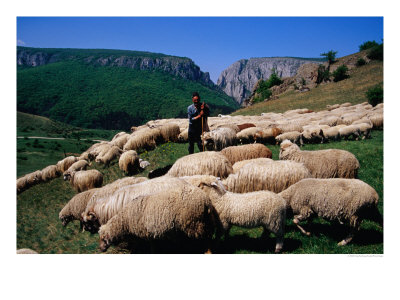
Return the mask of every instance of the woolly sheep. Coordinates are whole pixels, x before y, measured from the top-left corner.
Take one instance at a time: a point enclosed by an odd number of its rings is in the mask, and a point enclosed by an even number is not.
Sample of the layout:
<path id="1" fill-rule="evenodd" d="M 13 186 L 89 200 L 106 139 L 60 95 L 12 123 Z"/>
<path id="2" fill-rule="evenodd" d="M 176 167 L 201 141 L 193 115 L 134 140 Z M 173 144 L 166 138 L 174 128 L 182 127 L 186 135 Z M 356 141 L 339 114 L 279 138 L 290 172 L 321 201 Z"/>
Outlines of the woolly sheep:
<path id="1" fill-rule="evenodd" d="M 292 131 L 290 132 L 286 132 L 279 135 L 275 138 L 277 144 L 282 142 L 283 140 L 287 139 L 297 144 L 303 145 L 303 142 L 302 135 L 300 132 L 296 131 Z"/>
<path id="2" fill-rule="evenodd" d="M 229 128 L 221 127 L 208 132 L 204 132 L 203 136 L 202 138 L 204 142 L 204 146 L 210 151 L 219 151 L 229 146 L 235 145 L 237 144 L 236 133 L 233 129 Z"/>
<path id="3" fill-rule="evenodd" d="M 160 142 L 164 142 L 164 143 L 169 141 L 174 142 L 176 142 L 180 133 L 180 129 L 178 125 L 174 123 L 170 123 L 164 125 L 159 128 L 160 132 L 161 140 Z"/>
<path id="4" fill-rule="evenodd" d="M 239 125 L 229 123 L 227 124 L 220 124 L 215 127 L 218 128 L 229 128 L 235 131 L 236 133 L 240 131 L 239 127 L 237 126 Z M 215 128 L 209 127 L 213 129 Z"/>
<path id="5" fill-rule="evenodd" d="M 255 159 L 251 159 L 239 161 L 233 164 L 232 169 L 233 169 L 233 173 L 237 173 L 242 167 L 248 163 L 253 162 L 258 162 L 265 163 L 270 162 L 270 158 L 253 158 Z"/>
<path id="6" fill-rule="evenodd" d="M 186 143 L 188 140 L 188 128 L 185 129 L 181 132 L 180 133 L 178 136 L 178 142 L 182 143 Z"/>
<path id="7" fill-rule="evenodd" d="M 267 159 L 258 159 L 248 162 L 235 173 L 228 176 L 228 178 L 224 181 L 229 191 L 237 193 L 244 193 L 262 190 L 267 190 L 278 193 L 285 189 L 289 186 L 304 178 L 311 177 L 311 174 L 303 164 L 291 161 L 275 161 L 271 159 Z"/>
<path id="8" fill-rule="evenodd" d="M 64 180 L 68 180 L 72 173 L 77 171 L 86 170 L 86 169 L 89 164 L 86 160 L 78 160 L 78 161 L 74 163 L 64 172 L 63 177 L 64 175 Z"/>
<path id="9" fill-rule="evenodd" d="M 180 158 L 176 161 L 166 175 L 177 177 L 196 175 L 213 175 L 218 177 L 225 178 L 232 173 L 232 165 L 226 157 L 222 154 L 218 152 L 212 151 L 205 152 L 201 152 L 188 155 Z"/>
<path id="10" fill-rule="evenodd" d="M 113 146 L 106 152 L 98 155 L 95 160 L 96 162 L 104 164 L 106 166 L 108 166 L 112 160 L 113 160 L 121 155 L 122 151 L 119 147 L 115 146 Z"/>
<path id="11" fill-rule="evenodd" d="M 131 135 L 125 132 L 121 132 L 117 134 L 110 143 L 111 146 L 115 146 L 121 149 L 123 149 L 124 146 L 127 142 Z"/>
<path id="12" fill-rule="evenodd" d="M 149 162 L 139 158 L 139 165 L 141 169 L 144 169 L 150 165 L 150 164 Z"/>
<path id="13" fill-rule="evenodd" d="M 16 182 L 17 195 L 21 193 L 30 187 L 28 184 L 26 176 L 19 177 Z"/>
<path id="14" fill-rule="evenodd" d="M 37 170 L 37 171 L 30 173 L 24 176 L 26 176 L 27 185 L 30 186 L 40 183 L 42 180 L 42 172 L 41 170 Z"/>
<path id="15" fill-rule="evenodd" d="M 324 138 L 324 141 L 334 140 L 335 141 L 339 141 L 340 139 L 340 133 L 338 128 L 336 127 L 328 127 L 330 128 L 322 129 Z"/>
<path id="16" fill-rule="evenodd" d="M 57 165 L 50 165 L 41 170 L 42 176 L 43 183 L 44 182 L 46 182 L 57 177 L 61 174 Z"/>
<path id="17" fill-rule="evenodd" d="M 79 193 L 93 188 L 100 187 L 102 186 L 103 180 L 103 176 L 98 170 L 94 169 L 92 169 L 92 170 L 72 172 L 70 178 L 70 182 L 72 187 Z"/>
<path id="18" fill-rule="evenodd" d="M 360 165 L 356 157 L 351 153 L 345 150 L 333 149 L 310 151 L 301 151 L 299 147 L 288 140 L 284 140 L 280 146 L 280 150 L 279 159 L 284 160 L 290 160 L 303 163 L 310 172 L 312 177 L 319 178 L 356 178 Z"/>
<path id="19" fill-rule="evenodd" d="M 238 142 L 242 144 L 251 143 L 255 142 L 256 140 L 255 136 L 257 132 L 263 131 L 261 127 L 250 127 L 245 129 L 244 129 L 237 133 L 236 135 Z"/>
<path id="20" fill-rule="evenodd" d="M 81 215 L 85 210 L 87 205 L 93 194 L 97 192 L 101 188 L 94 188 L 89 190 L 79 193 L 72 198 L 68 202 L 59 213 L 59 217 L 64 227 L 68 225 L 68 223 L 74 220 L 81 220 Z M 81 229 L 82 227 L 82 221 L 81 223 Z"/>
<path id="21" fill-rule="evenodd" d="M 353 137 L 353 139 L 358 140 L 361 135 L 360 128 L 356 125 L 347 125 L 349 126 L 345 126 L 339 129 L 339 133 L 341 138 L 347 140 L 351 137 Z"/>
<path id="22" fill-rule="evenodd" d="M 282 134 L 282 130 L 280 128 L 274 127 L 270 127 L 272 128 L 264 128 L 256 132 L 254 135 L 255 140 L 262 143 L 268 143 L 275 144 L 276 142 L 276 137 L 281 134 Z"/>
<path id="23" fill-rule="evenodd" d="M 134 150 L 138 152 L 144 150 L 152 150 L 156 147 L 156 143 L 157 139 L 160 139 L 160 129 L 158 128 L 143 128 L 141 129 L 136 131 L 132 133 L 130 137 L 124 146 L 123 150 L 127 151 L 128 150 Z"/>
<path id="24" fill-rule="evenodd" d="M 362 139 L 369 138 L 370 138 L 371 132 L 373 125 L 370 123 L 359 123 L 355 124 L 352 125 L 356 125 L 359 129 L 359 131 L 362 137 Z"/>
<path id="25" fill-rule="evenodd" d="M 268 158 L 272 158 L 272 151 L 268 148 L 262 144 L 256 144 L 252 144 L 237 146 L 231 146 L 226 148 L 221 151 L 221 154 L 225 155 L 228 159 L 232 165 L 238 161 L 251 159 L 263 157 Z"/>
<path id="26" fill-rule="evenodd" d="M 133 150 L 130 150 L 125 152 L 120 156 L 119 163 L 119 168 L 124 172 L 128 174 L 132 174 L 138 170 L 140 166 L 139 165 L 139 158 L 137 152 Z"/>
<path id="27" fill-rule="evenodd" d="M 93 197 L 87 205 L 85 210 L 82 216 L 84 229 L 93 233 L 97 232 L 100 226 L 104 224 L 126 206 L 130 202 L 134 200 L 138 197 L 148 195 L 152 193 L 165 191 L 170 188 L 178 188 L 185 184 L 184 180 L 174 177 L 161 177 L 150 180 L 147 180 L 139 183 L 122 187 L 118 189 L 111 189 L 106 193 L 102 193 L 102 197 L 97 196 L 96 198 Z"/>
<path id="28" fill-rule="evenodd" d="M 106 251 L 111 244 L 115 244 L 122 241 L 127 236 L 150 240 L 164 238 L 176 233 L 183 233 L 186 237 L 203 240 L 210 246 L 212 235 L 216 226 L 214 222 L 218 219 L 213 216 L 215 212 L 210 200 L 202 190 L 189 184 L 185 184 L 182 188 L 171 188 L 164 192 L 141 197 L 131 202 L 120 212 L 108 221 L 107 224 L 101 226 L 99 231 L 100 239 L 100 251 Z M 211 253 L 209 246 L 207 253 Z"/>
<path id="29" fill-rule="evenodd" d="M 75 162 L 79 159 L 78 158 L 74 156 L 68 156 L 62 160 L 58 161 L 56 165 L 57 165 L 59 172 L 63 173 L 64 172 Z"/>
<path id="30" fill-rule="evenodd" d="M 329 128 L 329 126 L 327 125 L 308 125 L 310 126 L 305 126 L 303 127 L 302 138 L 303 142 L 314 143 L 324 143 L 323 128 Z"/>
<path id="31" fill-rule="evenodd" d="M 286 217 L 286 202 L 281 196 L 269 191 L 260 191 L 241 194 L 227 192 L 221 181 L 217 177 L 205 175 L 183 177 L 181 178 L 193 185 L 201 188 L 209 197 L 216 211 L 226 237 L 232 225 L 250 228 L 261 226 L 264 228 L 264 234 L 269 231 L 275 234 L 277 239 L 276 243 L 275 252 L 277 253 L 281 251 L 283 247 L 283 243 L 284 229 Z"/>
<path id="32" fill-rule="evenodd" d="M 21 248 L 23 249 L 18 249 L 16 253 L 17 254 L 39 254 L 39 253 L 31 249 L 27 248 Z"/>
<path id="33" fill-rule="evenodd" d="M 330 220 L 337 220 L 341 223 L 346 222 L 350 223 L 351 230 L 350 234 L 337 245 L 342 246 L 350 242 L 363 219 L 368 218 L 382 222 L 381 217 L 377 208 L 379 197 L 377 193 L 372 187 L 358 179 L 317 179 L 304 179 L 291 186 L 280 194 L 287 202 L 288 207 L 293 211 L 294 217 L 293 221 L 304 234 L 309 235 L 311 234 L 305 231 L 299 224 L 300 221 L 306 220 L 315 215 L 322 218 Z"/>

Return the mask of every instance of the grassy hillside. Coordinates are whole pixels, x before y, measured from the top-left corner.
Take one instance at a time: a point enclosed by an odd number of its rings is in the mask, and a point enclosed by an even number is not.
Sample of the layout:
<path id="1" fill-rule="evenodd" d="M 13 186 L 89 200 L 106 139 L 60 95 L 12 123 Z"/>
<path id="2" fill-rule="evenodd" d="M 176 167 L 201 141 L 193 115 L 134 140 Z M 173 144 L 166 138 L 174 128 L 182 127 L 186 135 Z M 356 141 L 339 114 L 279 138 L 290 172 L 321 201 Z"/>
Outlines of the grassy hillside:
<path id="1" fill-rule="evenodd" d="M 17 196 L 17 248 L 29 247 L 41 253 L 98 253 L 98 234 L 91 235 L 87 232 L 81 233 L 79 227 L 79 222 L 75 222 L 63 228 L 57 214 L 75 193 L 68 183 L 60 177 L 49 182 L 34 186 Z M 369 221 L 363 222 L 359 233 L 349 245 L 340 248 L 336 245 L 346 234 L 347 228 L 342 225 L 317 218 L 308 225 L 313 235 L 309 237 L 303 236 L 290 219 L 286 222 L 285 245 L 284 253 L 297 254 L 324 254 L 328 253 L 343 254 L 383 254 L 383 230 L 376 223 Z M 373 131 L 371 140 L 334 142 L 327 144 L 304 145 L 304 150 L 312 150 L 332 148 L 346 149 L 356 155 L 361 165 L 359 178 L 369 184 L 376 189 L 379 195 L 379 209 L 383 214 L 383 131 Z M 238 227 L 233 227 L 227 240 L 223 240 L 216 249 L 216 253 L 273 253 L 275 240 L 272 235 L 266 239 L 262 237 L 262 227 L 249 229 Z M 146 172 L 140 173 L 135 176 L 147 176 L 149 170 L 172 163 L 178 158 L 187 154 L 187 144 L 168 143 L 158 147 L 153 151 L 143 153 L 139 156 L 151 163 Z M 116 159 L 108 169 L 94 163 L 91 168 L 95 168 L 104 174 L 106 184 L 124 176 L 118 167 Z M 158 249 L 163 253 L 173 253 L 190 252 L 191 250 L 172 243 Z M 278 159 L 279 153 L 279 145 L 266 145 L 273 151 L 273 159 Z M 107 253 L 128 253 L 125 248 L 111 247 Z"/>
<path id="2" fill-rule="evenodd" d="M 278 99 L 265 102 L 257 103 L 249 107 L 237 110 L 231 115 L 258 115 L 264 112 L 283 112 L 297 108 L 306 108 L 317 111 L 326 109 L 326 105 L 331 104 L 348 102 L 355 104 L 367 101 L 365 94 L 369 89 L 379 83 L 383 83 L 383 63 L 379 61 L 371 61 L 369 64 L 355 68 L 349 71 L 350 78 L 337 82 L 332 82 L 327 84 L 323 84 L 306 92 L 300 93 L 296 91 L 292 90 L 280 95 Z"/>
<path id="3" fill-rule="evenodd" d="M 179 117 L 185 117 L 187 113 L 187 106 L 191 104 L 191 93 L 196 90 L 209 105 L 213 115 L 230 113 L 239 107 L 237 103 L 225 94 L 214 87 L 207 86 L 199 81 L 194 81 L 171 75 L 159 70 L 141 70 L 125 67 L 107 66 L 91 63 L 97 56 L 102 57 L 106 55 L 113 57 L 120 55 L 146 55 L 146 57 L 162 58 L 163 55 L 109 50 L 77 50 L 61 49 L 56 61 L 48 64 L 35 67 L 19 67 L 17 73 L 17 110 L 23 112 L 44 116 L 65 123 L 83 128 L 114 129 L 128 130 L 132 125 L 139 125 L 153 119 Z"/>

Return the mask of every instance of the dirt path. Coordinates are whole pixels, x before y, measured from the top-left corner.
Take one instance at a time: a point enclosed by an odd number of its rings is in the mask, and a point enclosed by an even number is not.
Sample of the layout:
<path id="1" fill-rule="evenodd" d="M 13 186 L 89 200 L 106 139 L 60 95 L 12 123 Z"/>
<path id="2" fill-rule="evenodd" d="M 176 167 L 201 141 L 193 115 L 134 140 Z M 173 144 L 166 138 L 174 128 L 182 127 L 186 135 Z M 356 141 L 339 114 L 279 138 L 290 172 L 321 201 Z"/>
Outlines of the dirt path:
<path id="1" fill-rule="evenodd" d="M 55 137 L 39 137 L 35 136 L 25 137 L 17 136 L 17 138 L 21 139 L 25 138 L 34 139 L 40 139 L 57 140 L 64 140 L 67 138 Z M 93 140 L 91 141 L 101 142 L 105 140 L 103 140 Z M 82 140 L 90 140 L 88 139 L 79 139 Z"/>

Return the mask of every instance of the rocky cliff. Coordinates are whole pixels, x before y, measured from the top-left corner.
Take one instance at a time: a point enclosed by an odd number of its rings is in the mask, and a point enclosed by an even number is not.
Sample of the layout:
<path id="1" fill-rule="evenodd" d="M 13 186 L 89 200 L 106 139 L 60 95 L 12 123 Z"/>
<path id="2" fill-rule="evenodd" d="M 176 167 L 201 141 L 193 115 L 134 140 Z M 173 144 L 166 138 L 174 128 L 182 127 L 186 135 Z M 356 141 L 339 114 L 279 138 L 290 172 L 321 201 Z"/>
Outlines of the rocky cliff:
<path id="1" fill-rule="evenodd" d="M 148 52 L 128 51 L 91 50 L 83 49 L 48 49 L 17 47 L 17 65 L 24 66 L 34 67 L 66 60 L 78 60 L 86 63 L 104 66 L 108 66 L 127 67 L 142 70 L 158 70 L 193 81 L 196 81 L 211 87 L 216 86 L 210 79 L 209 72 L 202 72 L 198 66 L 189 58 L 170 56 L 162 54 L 157 54 Z"/>
<path id="2" fill-rule="evenodd" d="M 308 63 L 313 63 L 317 64 L 321 63 L 321 59 L 313 59 L 291 58 L 278 57 L 276 58 L 259 58 L 243 59 L 236 62 L 222 72 L 218 79 L 217 84 L 226 94 L 232 97 L 240 104 L 242 104 L 243 100 L 249 97 L 254 87 L 260 79 L 267 80 L 274 70 L 280 78 L 294 76 L 301 65 Z"/>

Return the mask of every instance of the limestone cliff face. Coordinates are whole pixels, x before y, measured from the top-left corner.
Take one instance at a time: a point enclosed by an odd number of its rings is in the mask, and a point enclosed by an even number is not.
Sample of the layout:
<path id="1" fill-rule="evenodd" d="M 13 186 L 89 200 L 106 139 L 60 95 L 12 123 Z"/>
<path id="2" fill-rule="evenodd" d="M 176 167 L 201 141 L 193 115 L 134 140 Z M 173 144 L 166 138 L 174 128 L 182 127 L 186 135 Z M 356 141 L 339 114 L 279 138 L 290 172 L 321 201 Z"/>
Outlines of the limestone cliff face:
<path id="1" fill-rule="evenodd" d="M 276 58 L 259 58 L 243 59 L 236 62 L 222 72 L 218 79 L 217 84 L 226 94 L 232 97 L 240 104 L 242 104 L 243 100 L 249 97 L 255 85 L 260 79 L 267 80 L 274 70 L 280 78 L 294 76 L 301 65 L 308 63 L 321 63 L 321 60 L 315 60 L 295 58 L 282 58 L 278 57 Z"/>
<path id="2" fill-rule="evenodd" d="M 17 52 L 17 65 L 24 66 L 30 66 L 35 67 L 51 63 L 68 60 L 78 60 L 86 63 L 104 66 L 110 66 L 127 67 L 140 70 L 158 70 L 193 81 L 198 81 L 208 86 L 216 86 L 211 80 L 208 72 L 202 72 L 198 66 L 189 58 L 161 55 L 158 56 L 151 53 L 148 57 L 144 52 L 140 55 L 129 55 L 107 54 L 106 50 L 104 54 L 99 54 L 91 55 L 90 51 L 86 51 L 82 54 L 76 55 L 77 50 L 68 53 L 67 49 L 62 49 L 58 52 L 56 48 L 54 51 L 41 51 L 37 48 L 25 48 L 21 47 Z"/>

